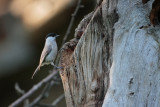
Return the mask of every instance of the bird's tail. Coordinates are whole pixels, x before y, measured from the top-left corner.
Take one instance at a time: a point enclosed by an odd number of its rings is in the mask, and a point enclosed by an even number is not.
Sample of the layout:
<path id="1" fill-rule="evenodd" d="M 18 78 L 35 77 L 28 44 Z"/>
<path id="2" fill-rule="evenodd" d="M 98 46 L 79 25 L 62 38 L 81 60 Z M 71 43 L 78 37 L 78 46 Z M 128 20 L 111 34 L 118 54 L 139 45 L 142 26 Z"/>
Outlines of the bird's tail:
<path id="1" fill-rule="evenodd" d="M 38 71 L 39 71 L 41 66 L 39 65 L 34 72 L 31 78 L 32 80 L 34 76 L 37 72 Z"/>

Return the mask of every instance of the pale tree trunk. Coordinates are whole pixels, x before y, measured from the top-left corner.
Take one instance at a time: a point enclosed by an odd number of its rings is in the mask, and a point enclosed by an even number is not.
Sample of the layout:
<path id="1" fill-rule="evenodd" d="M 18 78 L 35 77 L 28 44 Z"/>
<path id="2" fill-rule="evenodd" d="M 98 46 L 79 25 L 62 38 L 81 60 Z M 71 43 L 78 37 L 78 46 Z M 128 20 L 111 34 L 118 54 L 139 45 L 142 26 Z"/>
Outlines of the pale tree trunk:
<path id="1" fill-rule="evenodd" d="M 159 58 L 160 54 L 159 45 L 159 38 L 160 32 L 159 27 L 155 27 L 142 28 L 150 23 L 148 17 L 151 6 L 152 1 L 151 1 L 144 5 L 142 4 L 141 0 L 103 0 L 97 8 L 91 13 L 84 18 L 79 25 L 76 31 L 74 39 L 64 45 L 61 58 L 61 65 L 65 68 L 60 72 L 64 88 L 67 106 L 70 107 L 113 107 L 158 107 L 160 102 L 160 79 Z"/>

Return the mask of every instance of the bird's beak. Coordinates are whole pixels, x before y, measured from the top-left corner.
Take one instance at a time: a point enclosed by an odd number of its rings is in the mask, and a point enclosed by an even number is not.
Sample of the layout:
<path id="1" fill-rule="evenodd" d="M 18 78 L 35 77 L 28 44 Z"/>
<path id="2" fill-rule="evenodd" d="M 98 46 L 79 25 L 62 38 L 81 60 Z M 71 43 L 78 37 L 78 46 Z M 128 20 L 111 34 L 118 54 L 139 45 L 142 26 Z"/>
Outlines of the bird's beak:
<path id="1" fill-rule="evenodd" d="M 59 37 L 61 35 L 56 35 L 55 38 Z"/>

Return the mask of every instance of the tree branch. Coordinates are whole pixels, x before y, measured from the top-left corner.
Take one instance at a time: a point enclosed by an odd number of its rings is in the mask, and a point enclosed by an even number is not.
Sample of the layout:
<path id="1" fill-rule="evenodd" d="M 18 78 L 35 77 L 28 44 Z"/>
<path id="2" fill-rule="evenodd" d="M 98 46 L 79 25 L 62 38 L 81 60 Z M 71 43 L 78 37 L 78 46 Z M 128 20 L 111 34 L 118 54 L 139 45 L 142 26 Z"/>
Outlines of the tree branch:
<path id="1" fill-rule="evenodd" d="M 25 94 L 14 102 L 10 105 L 9 106 L 9 107 L 13 107 L 17 106 L 21 103 L 26 99 L 29 97 L 36 91 L 41 87 L 42 87 L 42 85 L 47 83 L 51 81 L 56 74 L 58 74 L 58 71 L 55 71 L 53 72 L 49 75 L 36 85 L 34 85 L 32 89 L 31 89 Z"/>
<path id="2" fill-rule="evenodd" d="M 43 107 L 56 107 L 59 102 L 64 98 L 64 94 L 60 95 L 51 105 L 49 104 L 43 104 L 41 103 L 37 104 L 38 106 Z"/>
<path id="3" fill-rule="evenodd" d="M 65 35 L 63 39 L 62 45 L 61 48 L 66 41 L 71 31 L 71 29 L 73 25 L 75 19 L 75 15 L 76 16 L 79 9 L 83 7 L 81 4 L 81 0 L 78 0 L 76 8 L 72 15 L 71 14 L 72 17 L 69 24 L 68 28 Z"/>
<path id="4" fill-rule="evenodd" d="M 60 95 L 52 104 L 54 106 L 55 106 L 64 98 L 64 94 Z"/>
<path id="5" fill-rule="evenodd" d="M 47 83 L 41 94 L 30 104 L 27 106 L 25 107 L 33 107 L 40 102 L 40 101 L 49 96 L 49 92 L 51 87 L 55 84 L 54 81 L 50 81 L 50 83 Z"/>

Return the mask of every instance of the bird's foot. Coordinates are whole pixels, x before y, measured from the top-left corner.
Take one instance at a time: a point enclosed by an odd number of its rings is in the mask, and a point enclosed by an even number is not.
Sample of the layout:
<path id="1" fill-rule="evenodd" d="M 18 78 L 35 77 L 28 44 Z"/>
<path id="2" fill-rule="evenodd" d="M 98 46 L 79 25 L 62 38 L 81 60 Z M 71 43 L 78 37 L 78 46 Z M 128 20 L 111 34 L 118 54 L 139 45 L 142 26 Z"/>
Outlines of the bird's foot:
<path id="1" fill-rule="evenodd" d="M 64 67 L 60 67 L 56 66 L 52 61 L 51 65 L 55 67 L 57 69 L 62 69 Z"/>
<path id="2" fill-rule="evenodd" d="M 56 69 L 63 69 L 63 67 L 60 67 L 56 66 Z"/>

